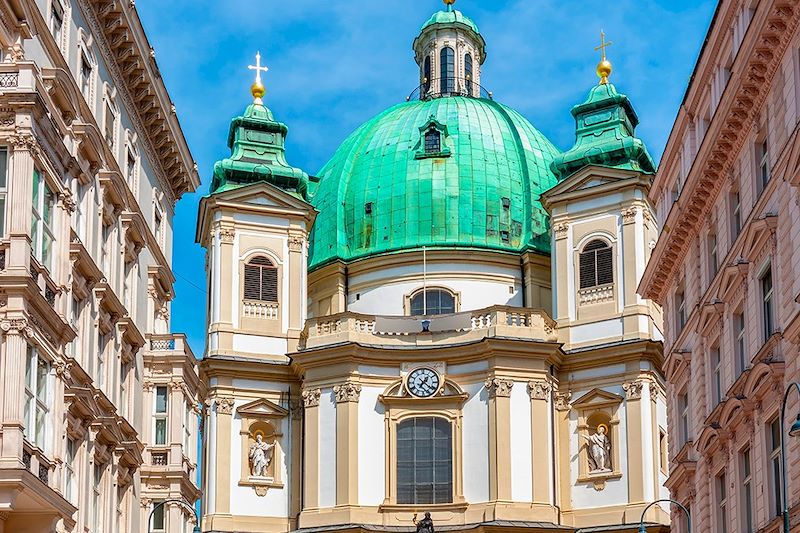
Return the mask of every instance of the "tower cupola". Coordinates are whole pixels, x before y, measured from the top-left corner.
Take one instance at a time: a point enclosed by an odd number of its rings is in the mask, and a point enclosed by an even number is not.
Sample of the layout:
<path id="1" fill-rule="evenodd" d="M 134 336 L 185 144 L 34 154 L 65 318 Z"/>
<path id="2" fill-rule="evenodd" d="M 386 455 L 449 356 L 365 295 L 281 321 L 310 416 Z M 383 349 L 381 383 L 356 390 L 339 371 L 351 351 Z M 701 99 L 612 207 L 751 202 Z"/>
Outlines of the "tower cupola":
<path id="1" fill-rule="evenodd" d="M 420 100 L 441 96 L 481 96 L 481 66 L 486 59 L 485 42 L 475 23 L 461 12 L 453 8 L 454 0 L 444 0 L 447 8 L 434 14 L 423 24 L 420 33 L 413 43 L 416 61 L 420 68 L 420 85 L 419 90 Z"/>

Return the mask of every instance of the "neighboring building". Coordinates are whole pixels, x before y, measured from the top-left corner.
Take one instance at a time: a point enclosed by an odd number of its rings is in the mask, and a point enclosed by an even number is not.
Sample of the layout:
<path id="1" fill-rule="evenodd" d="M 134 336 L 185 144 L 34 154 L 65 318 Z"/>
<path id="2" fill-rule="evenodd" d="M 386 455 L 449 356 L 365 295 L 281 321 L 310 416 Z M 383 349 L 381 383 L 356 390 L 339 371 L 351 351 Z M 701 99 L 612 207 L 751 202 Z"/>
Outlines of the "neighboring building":
<path id="1" fill-rule="evenodd" d="M 720 1 L 676 120 L 651 191 L 662 233 L 640 285 L 640 294 L 664 305 L 666 371 L 670 404 L 670 474 L 667 484 L 673 497 L 691 509 L 693 530 L 738 533 L 781 531 L 780 444 L 779 422 L 782 396 L 788 383 L 800 380 L 798 349 L 800 342 L 800 207 L 800 107 L 800 4 L 776 0 Z M 798 441 L 789 437 L 789 499 L 793 524 L 800 524 L 800 470 Z M 787 429 L 795 419 L 800 403 L 794 393 L 788 403 Z M 677 532 L 686 532 L 685 518 L 673 514 Z"/>
<path id="2" fill-rule="evenodd" d="M 195 375 L 196 362 L 180 337 L 169 335 L 169 305 L 173 297 L 171 265 L 173 208 L 182 194 L 198 187 L 198 175 L 133 3 L 107 0 L 16 0 L 0 2 L 0 289 L 0 533 L 59 532 L 124 533 L 143 530 L 154 501 L 169 497 L 194 502 L 199 495 L 195 478 L 198 400 L 203 391 Z M 169 531 L 183 531 L 193 512 L 167 510 L 174 524 Z"/>
<path id="3" fill-rule="evenodd" d="M 473 21 L 451 7 L 432 16 L 414 41 L 420 88 L 408 99 L 365 123 L 347 138 L 316 178 L 289 164 L 283 151 L 287 129 L 261 101 L 265 91 L 258 78 L 252 89 L 254 102 L 233 119 L 227 139 L 231 156 L 215 164 L 210 193 L 201 201 L 196 239 L 206 249 L 209 304 L 208 338 L 200 376 L 208 391 L 204 439 L 203 530 L 211 532 L 358 531 L 408 531 L 429 510 L 438 529 L 520 532 L 636 531 L 643 508 L 666 493 L 666 413 L 659 308 L 634 293 L 658 231 L 648 197 L 655 165 L 634 132 L 638 119 L 628 99 L 608 83 L 610 63 L 597 67 L 602 80 L 573 112 L 577 125 L 576 146 L 562 154 L 519 113 L 493 100 L 479 84 L 486 43 Z M 668 512 L 656 505 L 645 515 L 652 532 L 667 530 Z"/>

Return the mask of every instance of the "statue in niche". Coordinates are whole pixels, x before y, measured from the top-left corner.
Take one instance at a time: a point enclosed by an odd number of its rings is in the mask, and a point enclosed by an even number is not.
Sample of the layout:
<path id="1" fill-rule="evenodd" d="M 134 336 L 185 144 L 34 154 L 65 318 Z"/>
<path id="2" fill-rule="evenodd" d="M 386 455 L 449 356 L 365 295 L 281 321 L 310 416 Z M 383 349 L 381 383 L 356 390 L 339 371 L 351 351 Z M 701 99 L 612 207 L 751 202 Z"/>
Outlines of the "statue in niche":
<path id="1" fill-rule="evenodd" d="M 268 443 L 263 440 L 263 437 L 260 433 L 256 435 L 256 441 L 250 447 L 249 454 L 251 473 L 252 477 L 268 477 L 268 469 L 271 463 L 273 454 L 274 443 Z"/>
<path id="2" fill-rule="evenodd" d="M 430 512 L 425 512 L 424 518 L 416 523 L 416 533 L 434 533 L 434 529 L 433 522 L 431 518 Z"/>
<path id="3" fill-rule="evenodd" d="M 607 426 L 599 423 L 594 434 L 588 436 L 582 435 L 587 441 L 589 469 L 590 473 L 611 472 L 611 442 L 607 434 Z"/>

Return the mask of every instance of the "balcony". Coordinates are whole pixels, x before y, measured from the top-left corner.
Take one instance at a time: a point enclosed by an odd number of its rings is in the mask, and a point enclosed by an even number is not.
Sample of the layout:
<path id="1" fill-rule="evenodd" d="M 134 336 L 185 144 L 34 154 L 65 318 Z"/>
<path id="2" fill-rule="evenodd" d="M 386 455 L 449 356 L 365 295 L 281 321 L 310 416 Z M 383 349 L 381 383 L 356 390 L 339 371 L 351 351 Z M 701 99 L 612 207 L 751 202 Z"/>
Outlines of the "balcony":
<path id="1" fill-rule="evenodd" d="M 445 315 L 419 317 L 366 315 L 348 312 L 308 320 L 301 336 L 300 349 L 307 349 L 349 342 L 354 343 L 401 347 L 406 346 L 431 346 L 470 342 L 493 337 L 513 338 L 543 342 L 557 342 L 556 322 L 542 310 L 501 306 L 495 306 L 484 309 Z"/>
<path id="2" fill-rule="evenodd" d="M 277 320 L 279 317 L 279 304 L 276 302 L 271 302 L 251 300 L 243 300 L 243 316 L 247 318 L 251 318 L 269 320 Z"/>
<path id="3" fill-rule="evenodd" d="M 23 61 L 15 63 L 0 63 L 0 92 L 5 93 L 11 91 L 30 92 L 34 92 L 37 80 L 36 71 L 36 67 L 33 62 Z"/>

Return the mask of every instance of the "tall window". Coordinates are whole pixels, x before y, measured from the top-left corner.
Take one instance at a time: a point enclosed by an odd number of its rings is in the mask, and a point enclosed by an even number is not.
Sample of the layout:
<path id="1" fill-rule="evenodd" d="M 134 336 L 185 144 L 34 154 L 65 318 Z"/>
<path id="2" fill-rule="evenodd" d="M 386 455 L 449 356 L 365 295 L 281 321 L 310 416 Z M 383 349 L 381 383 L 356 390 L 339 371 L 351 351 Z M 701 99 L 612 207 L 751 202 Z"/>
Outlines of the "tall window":
<path id="1" fill-rule="evenodd" d="M 33 196 L 32 201 L 33 205 L 31 238 L 34 256 L 48 269 L 52 269 L 52 250 L 54 238 L 54 213 L 56 196 L 47 183 L 44 177 L 38 170 L 34 170 L 33 179 Z"/>
<path id="2" fill-rule="evenodd" d="M 82 93 L 87 102 L 90 100 L 91 92 L 91 81 L 93 73 L 93 68 L 92 64 L 84 52 L 80 54 L 80 84 Z"/>
<path id="3" fill-rule="evenodd" d="M 465 78 L 467 90 L 467 93 L 472 96 L 474 95 L 473 86 L 473 62 L 471 54 L 468 52 L 465 56 Z"/>
<path id="4" fill-rule="evenodd" d="M 717 272 L 718 268 L 718 257 L 717 238 L 716 233 L 710 233 L 707 239 L 708 259 L 708 279 L 710 284 Z"/>
<path id="5" fill-rule="evenodd" d="M 680 440 L 683 445 L 690 441 L 689 424 L 689 403 L 688 392 L 683 392 L 678 397 L 678 408 Z"/>
<path id="6" fill-rule="evenodd" d="M 731 243 L 733 243 L 740 234 L 742 225 L 741 214 L 741 200 L 739 190 L 730 192 L 729 204 L 731 220 Z"/>
<path id="7" fill-rule="evenodd" d="M 277 275 L 277 269 L 269 259 L 263 256 L 259 256 L 252 259 L 245 264 L 244 271 L 244 299 L 274 302 L 278 302 Z"/>
<path id="8" fill-rule="evenodd" d="M 115 147 L 115 133 L 116 115 L 111 105 L 110 101 L 106 100 L 105 105 L 104 128 L 104 133 L 106 141 L 112 149 Z"/>
<path id="9" fill-rule="evenodd" d="M 712 376 L 712 388 L 713 406 L 721 403 L 723 390 L 722 385 L 722 373 L 721 354 L 719 346 L 713 346 L 710 355 L 711 360 Z"/>
<path id="10" fill-rule="evenodd" d="M 7 190 L 7 180 L 8 158 L 8 151 L 7 147 L 0 147 L 0 237 L 5 236 L 5 213 Z"/>
<path id="11" fill-rule="evenodd" d="M 102 533 L 104 517 L 103 508 L 103 487 L 102 487 L 105 465 L 101 464 L 95 463 L 93 471 L 92 504 L 92 533 Z"/>
<path id="12" fill-rule="evenodd" d="M 453 498 L 452 465 L 452 426 L 449 421 L 438 417 L 419 417 L 406 420 L 398 424 L 397 437 L 397 502 L 401 504 L 428 504 L 451 503 Z"/>
<path id="13" fill-rule="evenodd" d="M 133 151 L 129 148 L 127 149 L 126 164 L 126 179 L 130 189 L 135 192 L 135 184 L 137 161 L 136 157 Z"/>
<path id="14" fill-rule="evenodd" d="M 758 164 L 758 176 L 759 180 L 758 185 L 758 190 L 759 194 L 764 190 L 770 178 L 769 160 L 769 156 L 767 140 L 757 143 L 756 153 Z"/>
<path id="15" fill-rule="evenodd" d="M 184 401 L 184 409 L 183 432 L 183 438 L 184 454 L 191 456 L 191 450 L 189 449 L 191 442 L 191 435 L 193 414 L 192 405 L 189 401 Z"/>
<path id="16" fill-rule="evenodd" d="M 127 417 L 128 411 L 129 393 L 128 376 L 131 365 L 128 361 L 128 363 L 120 363 L 120 413 L 123 417 Z"/>
<path id="17" fill-rule="evenodd" d="M 428 92 L 430 88 L 431 80 L 431 60 L 430 56 L 426 56 L 424 60 L 423 69 L 423 84 L 422 82 L 423 90 L 423 94 Z"/>
<path id="18" fill-rule="evenodd" d="M 156 500 L 153 504 L 153 508 L 151 522 L 151 531 L 158 532 L 165 531 L 166 520 L 165 517 L 165 505 L 158 505 L 162 502 Z"/>
<path id="19" fill-rule="evenodd" d="M 64 498 L 71 502 L 74 502 L 77 495 L 76 482 L 75 464 L 78 446 L 75 440 L 68 437 L 66 440 L 66 445 L 64 463 Z"/>
<path id="20" fill-rule="evenodd" d="M 736 364 L 737 374 L 740 374 L 747 368 L 748 364 L 746 353 L 745 334 L 745 324 L 744 315 L 743 312 L 734 314 L 733 319 L 734 327 Z"/>
<path id="21" fill-rule="evenodd" d="M 435 154 L 441 152 L 441 133 L 436 129 L 432 127 L 425 132 L 424 139 L 424 150 L 426 154 Z"/>
<path id="22" fill-rule="evenodd" d="M 613 268 L 612 249 L 609 244 L 601 240 L 593 240 L 586 245 L 580 254 L 579 261 L 580 289 L 587 288 L 613 283 Z"/>
<path id="23" fill-rule="evenodd" d="M 108 334 L 98 331 L 98 341 L 96 359 L 96 379 L 101 390 L 105 390 L 105 381 L 106 367 L 105 369 L 106 352 L 109 336 Z"/>
<path id="24" fill-rule="evenodd" d="M 675 310 L 676 332 L 678 335 L 683 329 L 686 322 L 686 308 L 685 293 L 682 288 L 676 292 L 674 306 L 675 304 Z"/>
<path id="25" fill-rule="evenodd" d="M 760 278 L 760 282 L 762 295 L 763 334 L 765 342 L 773 333 L 774 329 L 773 282 L 772 280 L 771 266 L 769 266 Z"/>
<path id="26" fill-rule="evenodd" d="M 728 529 L 727 497 L 726 476 L 725 471 L 723 471 L 716 476 L 715 482 L 717 510 L 716 516 L 717 526 L 717 531 L 720 533 L 727 533 Z"/>
<path id="27" fill-rule="evenodd" d="M 24 432 L 26 439 L 40 448 L 44 449 L 50 408 L 49 387 L 50 366 L 49 362 L 42 358 L 38 350 L 28 344 L 26 356 L 25 391 Z"/>
<path id="28" fill-rule="evenodd" d="M 781 458 L 780 433 L 780 423 L 778 418 L 775 419 L 767 425 L 768 435 L 769 464 L 770 466 L 768 475 L 770 488 L 770 498 L 769 502 L 771 506 L 770 517 L 774 517 L 780 515 L 782 511 Z"/>
<path id="29" fill-rule="evenodd" d="M 155 389 L 155 444 L 158 445 L 165 445 L 167 440 L 168 416 L 168 390 L 167 386 L 157 386 Z"/>
<path id="30" fill-rule="evenodd" d="M 61 47 L 63 30 L 64 14 L 64 9 L 60 1 L 61 0 L 52 0 L 49 24 L 54 38 L 59 47 Z"/>
<path id="31" fill-rule="evenodd" d="M 441 48 L 440 55 L 440 75 L 441 93 L 448 94 L 454 92 L 455 86 L 455 68 L 454 53 L 453 49 L 449 47 Z"/>
<path id="32" fill-rule="evenodd" d="M 666 473 L 668 470 L 668 447 L 667 434 L 664 429 L 659 428 L 659 445 L 660 467 L 662 471 Z"/>
<path id="33" fill-rule="evenodd" d="M 753 520 L 754 516 L 753 507 L 753 484 L 751 464 L 750 449 L 749 447 L 741 451 L 739 455 L 739 460 L 741 472 L 741 477 L 742 489 L 741 493 L 742 507 L 742 515 L 741 517 L 743 526 L 742 533 L 754 533 Z"/>
<path id="34" fill-rule="evenodd" d="M 161 211 L 158 206 L 154 206 L 154 225 L 153 227 L 154 235 L 158 245 L 163 247 L 163 219 Z"/>
<path id="35" fill-rule="evenodd" d="M 419 292 L 412 296 L 410 304 L 410 316 L 435 315 L 455 313 L 455 298 L 453 294 L 446 290 L 440 289 L 429 289 Z"/>

